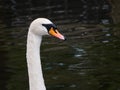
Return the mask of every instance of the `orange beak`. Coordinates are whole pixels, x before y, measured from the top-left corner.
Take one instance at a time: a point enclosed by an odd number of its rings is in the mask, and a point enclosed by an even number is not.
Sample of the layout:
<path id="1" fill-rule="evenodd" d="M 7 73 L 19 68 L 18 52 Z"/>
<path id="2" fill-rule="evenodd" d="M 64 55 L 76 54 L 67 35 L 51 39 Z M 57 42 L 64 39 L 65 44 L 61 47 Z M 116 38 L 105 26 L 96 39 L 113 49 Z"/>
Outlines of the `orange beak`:
<path id="1" fill-rule="evenodd" d="M 57 29 L 55 31 L 52 27 L 49 31 L 49 34 L 53 36 L 62 40 L 65 40 L 65 37 L 61 34 L 59 33 Z"/>

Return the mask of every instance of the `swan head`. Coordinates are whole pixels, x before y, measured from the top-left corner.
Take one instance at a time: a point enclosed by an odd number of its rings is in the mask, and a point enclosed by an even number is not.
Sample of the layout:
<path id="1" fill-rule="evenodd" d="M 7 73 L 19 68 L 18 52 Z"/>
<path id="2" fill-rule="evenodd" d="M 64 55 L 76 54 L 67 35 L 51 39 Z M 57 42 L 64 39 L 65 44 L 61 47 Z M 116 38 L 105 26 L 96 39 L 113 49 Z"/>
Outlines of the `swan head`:
<path id="1" fill-rule="evenodd" d="M 39 19 L 35 19 L 31 24 L 29 28 L 29 31 L 35 34 L 40 36 L 47 35 L 51 35 L 62 40 L 65 40 L 65 37 L 61 34 L 59 32 L 55 24 L 52 23 L 49 19 L 43 18 L 37 18 Z"/>

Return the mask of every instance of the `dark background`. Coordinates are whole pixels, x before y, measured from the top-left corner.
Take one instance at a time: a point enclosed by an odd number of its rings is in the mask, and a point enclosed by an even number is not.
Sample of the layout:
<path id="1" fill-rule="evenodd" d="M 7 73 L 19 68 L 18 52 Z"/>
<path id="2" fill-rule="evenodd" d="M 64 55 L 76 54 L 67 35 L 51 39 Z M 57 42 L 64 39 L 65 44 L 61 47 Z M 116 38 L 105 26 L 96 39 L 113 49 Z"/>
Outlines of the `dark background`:
<path id="1" fill-rule="evenodd" d="M 119 90 L 120 88 L 120 47 L 120 28 L 119 30 L 120 24 L 120 0 L 0 0 L 0 90 L 24 90 L 28 89 L 28 81 L 26 63 L 25 53 L 26 43 L 26 38 L 28 27 L 31 21 L 37 18 L 42 17 L 49 18 L 59 26 L 65 36 L 67 35 L 68 41 L 60 44 L 64 44 L 59 46 L 59 42 L 52 40 L 47 37 L 45 40 L 45 45 L 43 48 L 43 57 L 48 53 L 48 58 L 52 58 L 51 57 L 52 52 L 55 56 L 66 55 L 66 57 L 59 57 L 63 59 L 62 63 L 60 58 L 60 62 L 56 56 L 54 59 L 49 59 L 52 61 L 48 61 L 43 58 L 44 68 L 54 68 L 50 71 L 44 70 L 46 76 L 45 81 L 49 90 L 64 90 L 62 89 L 69 90 L 99 90 Z M 55 80 L 52 80 L 50 76 L 56 77 L 56 75 L 62 77 Z M 73 57 L 74 54 L 83 55 L 82 57 Z M 50 47 L 55 50 L 54 52 L 49 51 L 49 46 Z M 72 73 L 68 69 L 69 66 L 74 66 L 69 69 L 73 69 Z M 75 75 L 81 72 L 81 75 Z M 60 48 L 65 48 L 63 47 L 68 47 L 61 50 Z M 60 68 L 61 72 L 57 72 Z M 68 46 L 67 44 L 71 45 L 72 47 Z M 84 56 L 84 53 L 88 55 Z M 48 51 L 45 52 L 46 48 Z M 57 51 L 56 47 L 59 49 Z M 52 42 L 53 44 L 49 43 Z M 52 47 L 55 46 L 55 48 Z"/>
<path id="2" fill-rule="evenodd" d="M 113 11 L 114 10 L 116 14 L 116 10 L 118 7 L 117 2 L 119 2 L 119 0 L 115 0 L 114 2 L 111 0 L 75 0 L 77 1 L 69 0 L 25 0 L 27 1 L 21 0 L 1 0 L 0 10 L 1 22 L 9 26 L 26 25 L 27 23 L 27 22 L 39 17 L 44 17 L 49 18 L 56 21 L 60 20 L 65 22 L 66 23 L 77 22 L 91 24 L 110 24 L 117 21 L 113 21 L 117 19 L 113 18 L 113 14 L 115 17 L 116 15 L 114 15 Z M 114 7 L 116 6 L 117 8 Z"/>

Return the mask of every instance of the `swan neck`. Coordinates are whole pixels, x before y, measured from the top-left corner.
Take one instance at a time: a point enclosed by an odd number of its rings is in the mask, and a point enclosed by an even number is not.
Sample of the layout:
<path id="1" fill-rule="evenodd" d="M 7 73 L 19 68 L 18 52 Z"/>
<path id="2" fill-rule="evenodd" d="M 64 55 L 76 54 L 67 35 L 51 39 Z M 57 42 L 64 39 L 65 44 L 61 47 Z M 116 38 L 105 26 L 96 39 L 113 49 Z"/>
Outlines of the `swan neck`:
<path id="1" fill-rule="evenodd" d="M 36 35 L 29 31 L 28 33 L 27 42 L 27 55 L 26 53 L 27 57 L 27 65 L 28 69 L 29 83 L 30 90 L 46 90 L 43 77 L 42 70 L 41 62 L 40 57 L 40 47 L 42 39 L 42 36 L 40 36 Z"/>

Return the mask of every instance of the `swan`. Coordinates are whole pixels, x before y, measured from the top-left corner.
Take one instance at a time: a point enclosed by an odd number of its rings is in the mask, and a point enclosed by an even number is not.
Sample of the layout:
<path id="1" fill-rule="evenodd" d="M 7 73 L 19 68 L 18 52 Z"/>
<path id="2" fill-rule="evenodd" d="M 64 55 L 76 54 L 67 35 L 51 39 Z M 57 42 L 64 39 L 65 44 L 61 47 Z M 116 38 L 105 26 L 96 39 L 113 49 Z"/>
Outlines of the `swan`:
<path id="1" fill-rule="evenodd" d="M 27 38 L 27 46 L 26 44 L 27 48 L 26 52 L 27 64 L 28 71 L 29 83 L 29 90 L 46 90 L 46 89 L 43 76 L 41 63 L 40 56 L 40 47 L 42 39 L 42 36 L 45 35 L 51 35 L 58 38 L 62 40 L 65 40 L 65 37 L 61 34 L 58 32 L 57 28 L 49 19 L 45 18 L 38 18 L 34 20 L 33 20 L 29 27 Z"/>

